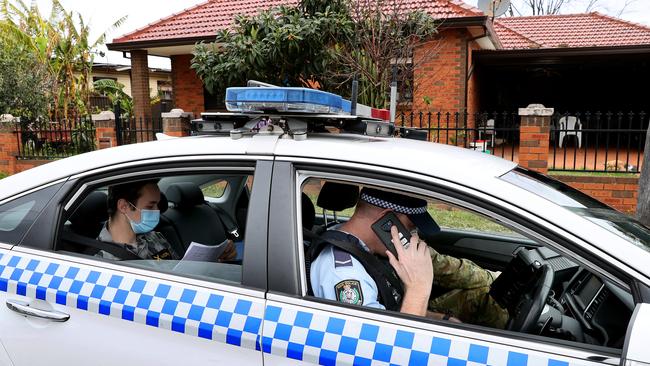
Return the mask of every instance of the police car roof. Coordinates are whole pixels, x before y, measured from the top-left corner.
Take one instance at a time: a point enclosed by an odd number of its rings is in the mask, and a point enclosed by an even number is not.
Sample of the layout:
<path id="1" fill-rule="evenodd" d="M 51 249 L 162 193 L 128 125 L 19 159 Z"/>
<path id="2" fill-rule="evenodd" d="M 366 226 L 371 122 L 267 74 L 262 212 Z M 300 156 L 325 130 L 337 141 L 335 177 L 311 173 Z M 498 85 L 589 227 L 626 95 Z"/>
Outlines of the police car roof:
<path id="1" fill-rule="evenodd" d="M 5 198 L 37 186 L 91 170 L 123 163 L 134 162 L 165 157 L 175 157 L 209 155 L 251 155 L 286 156 L 335 160 L 401 169 L 435 176 L 446 180 L 466 182 L 466 178 L 472 178 L 471 181 L 501 176 L 515 167 L 515 163 L 486 154 L 466 149 L 435 143 L 397 138 L 379 138 L 360 135 L 340 134 L 309 134 L 306 141 L 296 141 L 290 138 L 277 139 L 277 136 L 260 134 L 235 140 L 226 136 L 203 136 L 179 138 L 128 145 L 86 153 L 49 163 L 6 178 L 0 188 L 0 198 Z"/>

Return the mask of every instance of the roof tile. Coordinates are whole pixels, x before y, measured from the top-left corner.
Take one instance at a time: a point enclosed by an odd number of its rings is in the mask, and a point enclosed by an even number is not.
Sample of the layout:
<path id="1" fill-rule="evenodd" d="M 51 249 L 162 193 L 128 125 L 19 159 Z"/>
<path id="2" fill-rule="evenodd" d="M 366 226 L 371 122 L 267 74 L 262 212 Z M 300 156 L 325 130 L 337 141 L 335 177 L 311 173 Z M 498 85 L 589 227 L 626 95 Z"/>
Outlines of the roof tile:
<path id="1" fill-rule="evenodd" d="M 251 15 L 257 14 L 260 10 L 283 5 L 296 5 L 299 0 L 246 0 L 242 1 L 220 0 L 210 0 L 206 2 L 167 17 L 135 31 L 113 40 L 114 44 L 144 41 L 151 41 L 170 40 L 182 38 L 205 37 L 216 36 L 218 31 L 232 26 L 236 15 L 240 14 Z M 403 4 L 407 10 L 425 10 L 436 19 L 484 15 L 479 9 L 468 5 L 460 0 L 408 0 Z"/>
<path id="2" fill-rule="evenodd" d="M 650 28 L 642 25 L 607 16 L 593 11 L 593 13 L 562 15 L 530 16 L 524 17 L 503 17 L 495 20 L 495 29 L 502 44 L 505 49 L 544 48 L 566 48 L 620 46 L 650 45 Z"/>

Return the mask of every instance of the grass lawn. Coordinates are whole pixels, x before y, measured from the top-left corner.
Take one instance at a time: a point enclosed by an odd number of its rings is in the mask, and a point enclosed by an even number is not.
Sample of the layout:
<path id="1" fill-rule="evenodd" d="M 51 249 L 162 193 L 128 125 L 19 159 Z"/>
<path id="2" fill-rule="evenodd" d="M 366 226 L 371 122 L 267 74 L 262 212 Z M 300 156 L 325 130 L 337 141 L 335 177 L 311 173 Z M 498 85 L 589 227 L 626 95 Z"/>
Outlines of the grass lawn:
<path id="1" fill-rule="evenodd" d="M 635 173 L 613 172 L 591 172 L 569 171 L 559 171 L 549 171 L 548 175 L 552 176 L 554 175 L 561 176 L 559 175 L 566 176 L 583 176 L 604 177 L 631 177 L 629 178 L 639 177 L 640 173 Z"/>

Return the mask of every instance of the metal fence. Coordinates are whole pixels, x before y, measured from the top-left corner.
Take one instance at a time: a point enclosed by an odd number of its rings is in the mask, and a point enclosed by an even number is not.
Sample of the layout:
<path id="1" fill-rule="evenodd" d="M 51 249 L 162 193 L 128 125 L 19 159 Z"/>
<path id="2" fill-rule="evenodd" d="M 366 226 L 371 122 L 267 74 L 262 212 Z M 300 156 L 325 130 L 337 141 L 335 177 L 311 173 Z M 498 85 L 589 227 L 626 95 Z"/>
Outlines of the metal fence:
<path id="1" fill-rule="evenodd" d="M 162 118 L 138 118 L 121 115 L 117 109 L 116 111 L 116 120 L 115 122 L 117 145 L 123 145 L 156 140 L 155 134 L 163 131 Z"/>
<path id="2" fill-rule="evenodd" d="M 478 150 L 510 160 L 517 161 L 517 153 L 519 138 L 519 115 L 515 112 L 470 113 L 464 112 L 409 112 L 396 115 L 396 124 L 402 127 L 410 127 L 427 132 L 428 141 L 436 142 Z"/>
<path id="3" fill-rule="evenodd" d="M 648 115 L 644 112 L 580 112 L 568 113 L 555 114 L 552 118 L 551 131 L 549 145 L 551 158 L 549 164 L 550 170 L 560 170 L 594 172 L 638 173 L 641 168 L 643 157 L 643 152 L 648 125 Z"/>
<path id="4" fill-rule="evenodd" d="M 91 118 L 81 118 L 77 119 L 63 120 L 58 122 L 52 121 L 22 121 L 16 124 L 16 137 L 18 145 L 18 159 L 41 159 L 45 160 L 63 158 L 90 151 L 95 150 L 95 128 Z"/>

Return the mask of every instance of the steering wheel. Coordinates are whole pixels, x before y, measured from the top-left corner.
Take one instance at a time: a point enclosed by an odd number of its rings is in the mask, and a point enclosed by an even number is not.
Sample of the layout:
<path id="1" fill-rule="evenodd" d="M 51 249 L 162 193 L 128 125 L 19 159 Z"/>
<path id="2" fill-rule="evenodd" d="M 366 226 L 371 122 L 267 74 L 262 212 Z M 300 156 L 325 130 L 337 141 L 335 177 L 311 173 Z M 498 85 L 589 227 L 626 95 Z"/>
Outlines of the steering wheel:
<path id="1" fill-rule="evenodd" d="M 554 278 L 554 273 L 552 269 L 548 264 L 544 264 L 538 270 L 540 274 L 537 280 L 529 289 L 522 294 L 515 308 L 515 314 L 510 319 L 506 327 L 509 330 L 530 333 L 533 331 L 542 313 L 552 286 Z"/>

